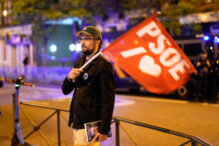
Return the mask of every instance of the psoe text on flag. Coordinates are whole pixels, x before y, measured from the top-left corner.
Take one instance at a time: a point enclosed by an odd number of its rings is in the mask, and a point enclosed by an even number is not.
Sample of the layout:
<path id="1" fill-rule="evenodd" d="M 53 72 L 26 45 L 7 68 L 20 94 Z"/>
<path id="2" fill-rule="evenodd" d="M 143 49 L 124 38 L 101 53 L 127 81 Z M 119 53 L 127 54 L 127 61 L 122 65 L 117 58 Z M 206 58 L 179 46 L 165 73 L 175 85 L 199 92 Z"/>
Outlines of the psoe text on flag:
<path id="1" fill-rule="evenodd" d="M 123 35 L 101 51 L 105 55 L 125 71 L 132 77 L 149 91 L 155 93 L 169 93 L 175 90 L 184 84 L 188 81 L 192 72 L 196 73 L 196 71 L 188 58 L 162 26 L 160 22 L 154 17 L 150 17 Z"/>

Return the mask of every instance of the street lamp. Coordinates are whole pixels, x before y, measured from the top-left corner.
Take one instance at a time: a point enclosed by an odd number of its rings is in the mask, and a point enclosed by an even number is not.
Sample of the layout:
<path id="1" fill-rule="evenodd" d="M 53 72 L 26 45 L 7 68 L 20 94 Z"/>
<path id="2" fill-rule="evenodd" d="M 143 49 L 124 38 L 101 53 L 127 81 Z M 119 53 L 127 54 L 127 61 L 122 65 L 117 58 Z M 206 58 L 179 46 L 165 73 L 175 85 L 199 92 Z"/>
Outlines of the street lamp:
<path id="1" fill-rule="evenodd" d="M 50 46 L 50 51 L 53 52 L 53 53 L 57 51 L 57 46 L 53 44 L 53 45 Z"/>
<path id="2" fill-rule="evenodd" d="M 7 10 L 4 10 L 3 12 L 3 16 L 7 16 L 8 13 Z"/>
<path id="3" fill-rule="evenodd" d="M 76 44 L 76 52 L 80 52 L 81 50 L 81 44 Z"/>
<path id="4" fill-rule="evenodd" d="M 75 45 L 74 44 L 70 44 L 69 47 L 70 52 L 71 51 L 75 51 Z"/>

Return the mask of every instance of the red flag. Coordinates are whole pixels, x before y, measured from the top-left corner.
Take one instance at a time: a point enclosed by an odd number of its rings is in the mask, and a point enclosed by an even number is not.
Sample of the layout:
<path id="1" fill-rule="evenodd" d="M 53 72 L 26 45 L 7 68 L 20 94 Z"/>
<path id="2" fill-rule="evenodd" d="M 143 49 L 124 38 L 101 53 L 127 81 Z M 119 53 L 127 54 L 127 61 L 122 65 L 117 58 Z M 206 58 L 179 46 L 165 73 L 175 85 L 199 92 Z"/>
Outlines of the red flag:
<path id="1" fill-rule="evenodd" d="M 192 72 L 197 73 L 191 62 L 168 33 L 164 29 L 159 21 L 153 16 L 152 16 L 135 27 L 123 35 L 101 51 L 105 55 L 115 63 L 149 91 L 155 93 L 163 94 L 172 92 L 184 84 L 188 81 Z"/>

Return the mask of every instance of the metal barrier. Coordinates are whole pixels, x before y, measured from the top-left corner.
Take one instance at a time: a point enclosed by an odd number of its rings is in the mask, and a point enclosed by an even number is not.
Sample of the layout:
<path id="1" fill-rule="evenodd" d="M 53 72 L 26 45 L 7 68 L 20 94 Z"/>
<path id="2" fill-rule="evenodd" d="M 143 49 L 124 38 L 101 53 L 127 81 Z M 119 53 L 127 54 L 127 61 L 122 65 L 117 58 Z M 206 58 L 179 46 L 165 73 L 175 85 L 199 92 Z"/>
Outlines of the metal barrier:
<path id="1" fill-rule="evenodd" d="M 182 137 L 187 139 L 189 140 L 179 145 L 182 146 L 183 146 L 189 143 L 191 143 L 192 146 L 197 146 L 195 145 L 199 144 L 203 146 L 212 146 L 209 143 L 196 136 L 194 136 L 190 135 L 175 131 L 160 127 L 151 125 L 149 124 L 139 122 L 118 117 L 114 117 L 113 119 L 114 119 L 116 127 L 116 146 L 119 146 L 120 144 L 119 133 L 119 124 L 129 136 L 135 145 L 139 145 L 136 142 L 130 135 L 126 129 L 124 129 L 124 127 L 121 122 L 123 122 L 139 126 L 155 130 L 166 133 L 177 136 Z"/>
<path id="2" fill-rule="evenodd" d="M 171 130 L 164 128 L 148 124 L 119 117 L 113 117 L 113 119 L 112 123 L 115 123 L 115 136 L 116 146 L 120 146 L 120 134 L 119 125 L 123 129 L 135 145 L 139 146 L 136 141 L 131 135 L 125 127 L 121 122 L 127 123 L 138 126 L 151 129 L 154 130 L 166 133 L 184 138 L 189 139 L 180 145 L 181 146 L 191 143 L 191 146 L 195 146 L 199 144 L 199 145 L 206 146 L 212 146 L 209 143 L 196 136 L 194 136 Z M 34 128 L 31 132 L 24 137 L 24 139 L 26 139 L 32 134 L 36 131 L 40 131 L 40 128 L 41 126 L 53 116 L 57 113 L 57 128 L 58 146 L 62 145 L 61 144 L 61 140 L 60 121 L 60 114 L 67 122 L 67 120 L 64 115 L 61 114 L 61 112 L 69 112 L 69 110 L 60 109 L 56 108 L 49 107 L 26 103 L 21 102 L 20 104 L 28 106 L 31 106 L 53 110 L 56 112 L 54 112 L 42 122 L 38 125 L 37 125 L 32 121 L 30 119 L 24 112 L 24 114 L 31 122 L 33 124 Z M 40 132 L 40 133 L 50 146 L 51 145 L 52 145 L 45 136 Z"/>
<path id="3" fill-rule="evenodd" d="M 53 110 L 56 111 L 51 114 L 44 120 L 38 125 L 37 125 L 25 114 L 24 110 L 22 110 L 26 118 L 30 120 L 30 121 L 33 125 L 34 127 L 32 131 L 23 138 L 26 139 L 36 131 L 39 131 L 41 135 L 44 139 L 49 145 L 52 145 L 46 137 L 40 130 L 40 127 L 45 123 L 57 113 L 57 130 L 58 146 L 62 145 L 61 144 L 61 138 L 60 123 L 60 115 L 62 115 L 65 120 L 66 120 L 64 116 L 60 113 L 61 111 L 64 112 L 69 112 L 69 110 L 67 110 L 55 108 L 50 107 L 42 106 L 31 104 L 20 102 L 20 104 L 30 106 L 42 108 Z"/>

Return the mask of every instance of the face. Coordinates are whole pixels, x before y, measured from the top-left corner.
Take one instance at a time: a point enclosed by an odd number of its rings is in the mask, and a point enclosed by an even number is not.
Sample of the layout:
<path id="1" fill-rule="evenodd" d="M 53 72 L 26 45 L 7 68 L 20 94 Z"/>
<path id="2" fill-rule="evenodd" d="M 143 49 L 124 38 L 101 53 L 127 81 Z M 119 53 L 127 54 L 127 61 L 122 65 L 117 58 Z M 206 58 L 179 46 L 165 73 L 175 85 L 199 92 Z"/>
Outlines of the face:
<path id="1" fill-rule="evenodd" d="M 80 40 L 80 42 L 82 50 L 82 52 L 86 55 L 90 55 L 96 53 L 97 49 L 98 51 L 98 45 L 99 47 L 100 40 L 97 40 L 94 36 L 82 34 L 80 37 L 81 42 Z"/>

